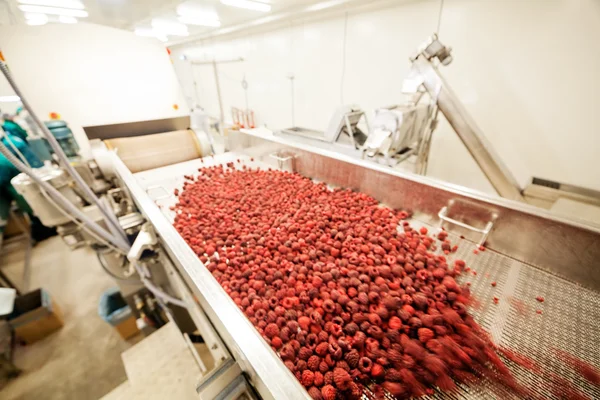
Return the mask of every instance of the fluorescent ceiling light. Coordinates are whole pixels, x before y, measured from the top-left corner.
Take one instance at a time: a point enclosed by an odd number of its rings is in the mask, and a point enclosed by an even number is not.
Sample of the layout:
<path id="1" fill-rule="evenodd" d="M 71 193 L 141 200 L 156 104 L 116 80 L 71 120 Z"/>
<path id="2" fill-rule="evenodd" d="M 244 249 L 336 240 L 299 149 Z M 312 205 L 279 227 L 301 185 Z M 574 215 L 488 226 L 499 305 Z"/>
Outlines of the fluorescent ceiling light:
<path id="1" fill-rule="evenodd" d="M 0 102 L 8 103 L 13 102 L 20 102 L 20 97 L 16 95 L 10 95 L 6 96 L 0 96 Z"/>
<path id="2" fill-rule="evenodd" d="M 151 22 L 152 27 L 154 31 L 160 34 L 172 36 L 189 36 L 188 27 L 184 24 L 165 19 L 153 18 Z"/>
<path id="3" fill-rule="evenodd" d="M 43 6 L 47 6 L 63 8 L 84 10 L 86 8 L 80 0 L 18 0 L 19 3 L 23 4 Z"/>
<path id="4" fill-rule="evenodd" d="M 19 9 L 24 12 L 36 13 L 40 13 L 52 15 L 59 15 L 75 17 L 87 17 L 88 15 L 87 11 L 83 10 L 60 8 L 43 6 L 29 5 L 19 5 Z"/>
<path id="5" fill-rule="evenodd" d="M 38 25 L 43 25 L 47 23 L 49 19 L 47 15 L 46 14 L 36 13 L 25 13 L 24 15 L 26 19 L 26 23 L 33 26 Z"/>
<path id="6" fill-rule="evenodd" d="M 136 35 L 144 37 L 150 37 L 155 38 L 163 42 L 169 41 L 168 40 L 167 36 L 150 28 L 136 28 L 134 32 Z"/>
<path id="7" fill-rule="evenodd" d="M 70 24 L 74 24 L 78 22 L 77 18 L 69 16 L 62 16 L 62 15 L 58 17 L 58 21 L 61 23 Z"/>
<path id="8" fill-rule="evenodd" d="M 269 4 L 248 0 L 221 0 L 222 4 L 235 7 L 247 9 L 256 11 L 267 12 L 271 11 L 271 5 Z"/>
<path id="9" fill-rule="evenodd" d="M 182 23 L 192 25 L 211 27 L 221 27 L 221 22 L 217 19 L 208 19 L 197 16 L 189 15 L 182 15 L 177 18 Z"/>

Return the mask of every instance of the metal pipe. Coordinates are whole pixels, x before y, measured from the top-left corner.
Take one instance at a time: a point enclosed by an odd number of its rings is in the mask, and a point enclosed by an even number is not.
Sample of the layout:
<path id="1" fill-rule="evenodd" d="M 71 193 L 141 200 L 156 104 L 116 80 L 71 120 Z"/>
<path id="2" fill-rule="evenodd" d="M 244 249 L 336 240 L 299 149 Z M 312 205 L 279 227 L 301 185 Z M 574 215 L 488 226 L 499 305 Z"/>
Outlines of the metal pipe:
<path id="1" fill-rule="evenodd" d="M 56 201 L 59 205 L 73 216 L 83 222 L 90 229 L 104 240 L 112 244 L 116 247 L 125 252 L 127 252 L 129 248 L 127 244 L 122 243 L 115 238 L 102 228 L 95 222 L 90 219 L 69 201 L 65 199 L 63 195 L 51 185 L 39 178 L 32 169 L 23 164 L 17 157 L 12 154 L 4 144 L 0 141 L 0 153 L 4 155 L 19 171 L 24 173 L 31 177 L 41 188 L 44 191 Z"/>
<path id="2" fill-rule="evenodd" d="M 513 200 L 524 201 L 520 187 L 510 172 L 493 151 L 491 146 L 487 141 L 482 131 L 470 117 L 468 113 L 433 64 L 422 56 L 413 61 L 414 66 L 423 78 L 423 84 L 431 96 L 437 100 L 437 105 L 472 156 L 498 193 L 502 197 Z"/>
<path id="3" fill-rule="evenodd" d="M 17 96 L 19 96 L 20 100 L 25 108 L 38 126 L 48 141 L 55 153 L 58 157 L 63 167 L 81 189 L 88 199 L 97 206 L 104 216 L 108 224 L 112 224 L 115 230 L 119 233 L 120 239 L 123 243 L 127 243 L 127 237 L 120 225 L 115 215 L 109 210 L 105 209 L 93 191 L 89 188 L 85 182 L 72 166 L 55 138 L 49 130 L 37 116 L 14 80 L 11 73 L 8 68 L 7 64 L 2 60 L 0 60 L 0 69 Z"/>

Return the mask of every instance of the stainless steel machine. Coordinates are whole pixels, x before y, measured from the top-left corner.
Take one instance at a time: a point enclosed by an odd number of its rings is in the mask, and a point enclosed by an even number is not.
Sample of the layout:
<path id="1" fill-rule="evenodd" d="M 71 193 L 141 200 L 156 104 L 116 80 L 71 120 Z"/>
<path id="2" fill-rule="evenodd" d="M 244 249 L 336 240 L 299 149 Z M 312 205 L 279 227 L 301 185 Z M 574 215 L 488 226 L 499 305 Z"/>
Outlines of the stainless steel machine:
<path id="1" fill-rule="evenodd" d="M 345 105 L 335 110 L 325 131 L 318 131 L 300 127 L 293 127 L 274 132 L 278 135 L 287 136 L 295 136 L 328 143 L 335 143 L 351 145 L 356 149 L 361 148 L 365 143 L 369 128 L 365 113 L 356 105 Z M 359 124 L 364 118 L 366 129 L 359 127 Z"/>
<path id="2" fill-rule="evenodd" d="M 374 196 L 387 206 L 407 208 L 414 212 L 411 224 L 428 226 L 431 230 L 442 225 L 460 245 L 455 257 L 464 259 L 479 272 L 470 279 L 472 293 L 482 304 L 471 313 L 489 331 L 497 344 L 526 354 L 551 371 L 566 374 L 565 363 L 548 348 L 567 351 L 593 365 L 600 366 L 596 321 L 600 316 L 600 274 L 597 268 L 600 251 L 600 229 L 558 218 L 547 212 L 519 202 L 484 195 L 421 176 L 400 172 L 359 159 L 287 141 L 277 135 L 269 140 L 241 132 L 230 137 L 232 152 L 208 158 L 188 161 L 132 174 L 115 153 L 111 154 L 114 171 L 155 234 L 146 245 L 170 259 L 179 282 L 174 293 L 186 302 L 189 311 L 205 315 L 226 349 L 226 365 L 237 365 L 234 375 L 242 376 L 261 398 L 309 398 L 304 390 L 225 292 L 171 224 L 174 215 L 168 208 L 176 202 L 173 190 L 181 187 L 185 175 L 194 175 L 199 167 L 225 163 L 240 159 L 251 165 L 289 170 L 335 186 L 349 187 Z M 552 397 L 541 378 L 515 366 L 512 371 L 517 378 L 542 395 Z M 474 387 L 462 387 L 452 398 L 488 398 L 494 395 L 482 384 Z M 580 378 L 568 376 L 572 383 L 593 399 L 600 396 L 599 388 Z M 536 314 L 536 296 L 544 296 L 543 315 Z M 473 253 L 484 240 L 486 251 L 477 254 Z M 197 389 L 200 395 L 205 389 L 202 383 Z M 497 305 L 493 301 L 494 296 L 501 300 Z M 435 398 L 445 398 L 444 394 L 438 393 Z M 492 279 L 498 286 L 489 286 Z M 580 319 L 583 312 L 587 322 Z"/>

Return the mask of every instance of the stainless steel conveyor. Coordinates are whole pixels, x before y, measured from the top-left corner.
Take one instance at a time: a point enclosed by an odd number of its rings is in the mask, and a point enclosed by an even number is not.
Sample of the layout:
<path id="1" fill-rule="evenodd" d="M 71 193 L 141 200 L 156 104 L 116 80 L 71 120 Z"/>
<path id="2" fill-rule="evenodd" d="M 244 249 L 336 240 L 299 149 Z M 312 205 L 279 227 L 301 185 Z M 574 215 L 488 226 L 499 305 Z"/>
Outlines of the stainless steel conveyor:
<path id="1" fill-rule="evenodd" d="M 531 357 L 546 369 L 562 376 L 591 398 L 600 398 L 600 389 L 573 373 L 554 350 L 562 350 L 600 368 L 600 348 L 598 344 L 600 311 L 600 229 L 559 218 L 545 211 L 520 202 L 490 196 L 425 177 L 401 172 L 337 153 L 289 142 L 279 137 L 264 138 L 241 132 L 230 138 L 232 152 L 199 160 L 194 160 L 142 172 L 131 174 L 115 154 L 111 155 L 116 174 L 131 194 L 139 209 L 153 226 L 163 247 L 198 303 L 193 305 L 203 311 L 230 353 L 231 359 L 262 398 L 273 399 L 307 399 L 307 393 L 241 312 L 172 226 L 173 215 L 169 208 L 176 200 L 172 191 L 182 185 L 183 175 L 196 174 L 198 167 L 230 162 L 239 158 L 250 164 L 286 169 L 335 186 L 349 187 L 373 196 L 387 206 L 413 210 L 412 225 L 424 224 L 434 230 L 442 222 L 459 249 L 455 256 L 466 260 L 477 274 L 464 278 L 470 282 L 472 292 L 480 305 L 470 311 L 482 326 L 490 331 L 496 343 Z M 554 398 L 542 378 L 509 362 L 514 375 L 522 382 L 548 398 Z M 476 387 L 463 387 L 451 398 L 496 398 L 484 383 Z M 485 229 L 489 230 L 485 252 L 473 253 Z M 546 298 L 543 304 L 536 302 L 537 295 Z M 445 394 L 435 394 L 435 398 L 447 398 Z M 496 288 L 489 284 L 495 280 Z M 500 299 L 495 305 L 493 297 Z"/>

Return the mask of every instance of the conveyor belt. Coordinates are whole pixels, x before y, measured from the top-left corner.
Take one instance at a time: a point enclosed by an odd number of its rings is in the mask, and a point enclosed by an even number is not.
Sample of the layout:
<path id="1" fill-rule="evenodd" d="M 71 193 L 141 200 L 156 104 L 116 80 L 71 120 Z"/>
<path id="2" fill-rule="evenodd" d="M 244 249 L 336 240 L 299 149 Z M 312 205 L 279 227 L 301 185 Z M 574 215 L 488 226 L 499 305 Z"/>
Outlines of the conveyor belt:
<path id="1" fill-rule="evenodd" d="M 600 330 L 598 326 L 600 319 L 600 294 L 521 262 L 489 250 L 474 254 L 475 244 L 450 234 L 451 241 L 459 246 L 458 251 L 449 257 L 464 259 L 472 270 L 461 278 L 462 283 L 470 282 L 475 303 L 470 312 L 481 326 L 490 332 L 496 344 L 526 356 L 538 363 L 543 371 L 551 372 L 570 381 L 574 387 L 592 399 L 600 398 L 600 387 L 593 385 L 573 370 L 556 351 L 564 351 L 600 369 Z M 173 221 L 173 212 L 168 208 L 177 202 L 172 190 L 183 186 L 183 175 L 195 174 L 199 167 L 230 162 L 239 158 L 254 166 L 267 166 L 266 164 L 248 161 L 250 157 L 228 153 L 201 162 L 196 160 L 135 174 L 137 180 L 160 207 L 169 220 Z M 547 379 L 524 368 L 509 360 L 505 360 L 516 378 L 523 384 L 545 398 L 558 399 L 552 395 Z M 466 399 L 509 398 L 492 391 L 483 382 L 480 386 L 460 387 L 458 392 L 450 394 L 444 393 L 436 394 L 430 398 Z M 417 228 L 423 224 L 414 220 L 410 223 Z M 537 296 L 545 297 L 542 304 L 536 300 Z M 366 390 L 365 398 L 373 397 Z M 498 297 L 498 304 L 494 304 L 494 297 Z M 435 227 L 427 226 L 432 232 Z M 497 282 L 493 288 L 491 282 Z"/>

